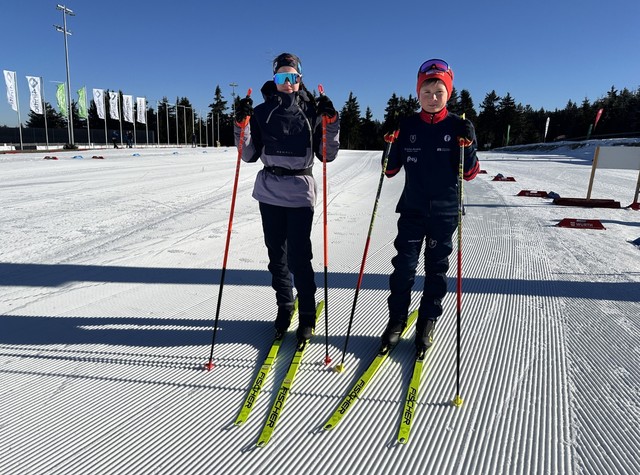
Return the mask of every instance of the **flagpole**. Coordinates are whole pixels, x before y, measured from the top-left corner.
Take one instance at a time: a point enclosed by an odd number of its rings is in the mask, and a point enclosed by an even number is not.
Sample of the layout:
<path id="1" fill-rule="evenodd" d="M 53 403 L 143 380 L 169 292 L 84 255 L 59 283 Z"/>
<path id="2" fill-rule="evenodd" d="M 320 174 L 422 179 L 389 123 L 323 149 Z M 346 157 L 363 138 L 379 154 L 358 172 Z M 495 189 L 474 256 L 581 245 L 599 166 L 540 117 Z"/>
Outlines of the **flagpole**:
<path id="1" fill-rule="evenodd" d="M 208 118 L 207 114 L 204 114 L 205 120 L 204 129 L 205 127 L 205 147 L 208 147 L 208 138 L 209 140 L 208 131 Z M 201 127 L 202 125 L 202 116 L 201 118 Z M 206 113 L 206 108 L 205 111 Z"/>
<path id="2" fill-rule="evenodd" d="M 176 116 L 176 146 L 179 147 L 179 132 L 178 117 L 179 113 L 178 104 L 177 102 L 175 106 Z"/>
<path id="3" fill-rule="evenodd" d="M 133 126 L 134 144 L 136 148 L 137 146 L 137 141 L 136 126 L 136 122 L 137 110 L 135 111 L 134 112 L 133 96 L 131 98 L 131 103 Z"/>
<path id="4" fill-rule="evenodd" d="M 145 117 L 145 122 L 146 140 L 146 144 L 148 147 L 149 143 L 148 122 L 148 110 L 146 102 L 146 97 L 144 106 L 145 105 L 144 109 Z"/>
<path id="5" fill-rule="evenodd" d="M 156 140 L 158 148 L 160 145 L 160 139 L 159 120 L 160 122 L 159 115 L 159 102 L 160 101 L 156 100 L 157 105 L 156 112 L 156 117 L 157 135 Z"/>
<path id="6" fill-rule="evenodd" d="M 104 89 L 102 94 L 103 106 L 103 117 L 105 132 L 105 148 L 109 147 L 108 139 L 107 120 L 106 107 Z"/>
<path id="7" fill-rule="evenodd" d="M 84 109 L 86 117 L 87 124 L 88 140 L 88 146 L 90 149 L 91 145 L 90 130 L 89 118 L 87 102 L 86 93 L 86 86 L 83 86 L 84 92 Z"/>
<path id="8" fill-rule="evenodd" d="M 164 104 L 165 102 L 166 121 L 167 125 L 167 143 L 168 147 L 170 145 L 169 138 L 169 123 L 168 106 L 169 106 L 168 102 L 165 101 Z"/>
<path id="9" fill-rule="evenodd" d="M 120 91 L 118 91 L 117 96 L 118 100 L 119 118 L 120 136 L 121 142 L 120 146 L 124 146 L 123 138 L 122 117 L 123 109 L 122 111 L 121 95 Z"/>
<path id="10" fill-rule="evenodd" d="M 213 109 L 211 109 L 211 146 L 214 147 L 216 146 L 216 119 L 213 115 Z"/>
<path id="11" fill-rule="evenodd" d="M 44 114 L 45 133 L 46 141 L 46 148 L 48 152 L 49 150 L 48 127 L 47 124 L 47 114 L 46 101 L 43 83 L 43 79 L 44 78 L 40 77 L 40 86 L 43 104 Z"/>
<path id="12" fill-rule="evenodd" d="M 20 149 L 22 152 L 23 148 L 23 143 L 22 128 L 20 112 L 19 101 L 18 85 L 17 84 L 16 76 L 14 73 L 14 79 L 16 98 L 16 103 L 18 122 L 19 127 L 20 145 Z"/>

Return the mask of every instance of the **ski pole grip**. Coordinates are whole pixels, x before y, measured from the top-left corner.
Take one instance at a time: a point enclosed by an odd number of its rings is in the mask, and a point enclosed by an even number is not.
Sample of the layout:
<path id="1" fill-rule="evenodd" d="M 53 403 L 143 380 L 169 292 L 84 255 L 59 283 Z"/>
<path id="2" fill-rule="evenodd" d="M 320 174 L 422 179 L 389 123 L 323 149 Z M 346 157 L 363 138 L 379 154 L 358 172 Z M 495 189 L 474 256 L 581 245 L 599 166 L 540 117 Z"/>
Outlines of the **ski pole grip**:
<path id="1" fill-rule="evenodd" d="M 318 91 L 320 95 L 324 95 L 324 89 L 322 85 L 323 84 L 318 84 Z"/>
<path id="2" fill-rule="evenodd" d="M 252 92 L 252 88 L 249 88 L 247 92 L 247 93 L 246 97 L 250 97 Z"/>
<path id="3" fill-rule="evenodd" d="M 389 143 L 393 143 L 397 138 L 399 133 L 399 130 L 395 130 L 395 131 L 385 134 L 384 138 L 385 142 Z"/>

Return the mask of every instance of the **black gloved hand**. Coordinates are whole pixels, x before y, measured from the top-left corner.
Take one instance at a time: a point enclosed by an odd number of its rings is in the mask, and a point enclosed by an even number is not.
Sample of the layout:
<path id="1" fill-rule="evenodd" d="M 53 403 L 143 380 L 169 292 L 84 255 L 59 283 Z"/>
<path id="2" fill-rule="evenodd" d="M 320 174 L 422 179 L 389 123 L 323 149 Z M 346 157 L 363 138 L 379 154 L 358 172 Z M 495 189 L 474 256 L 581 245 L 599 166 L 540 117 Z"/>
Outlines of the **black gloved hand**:
<path id="1" fill-rule="evenodd" d="M 336 111 L 331 100 L 325 95 L 321 95 L 317 101 L 317 111 L 319 115 L 323 115 L 329 118 L 336 116 Z"/>
<path id="2" fill-rule="evenodd" d="M 382 126 L 382 130 L 385 136 L 392 135 L 399 129 L 400 115 L 399 111 L 397 111 L 388 114 Z"/>
<path id="3" fill-rule="evenodd" d="M 475 130 L 472 123 L 468 120 L 465 119 L 462 124 L 461 128 L 459 132 L 458 139 L 459 145 L 465 147 L 469 147 L 473 142 L 475 138 Z"/>
<path id="4" fill-rule="evenodd" d="M 253 115 L 253 100 L 249 97 L 245 97 L 239 101 L 236 107 L 235 119 L 238 124 L 242 124 L 249 121 L 247 119 Z"/>

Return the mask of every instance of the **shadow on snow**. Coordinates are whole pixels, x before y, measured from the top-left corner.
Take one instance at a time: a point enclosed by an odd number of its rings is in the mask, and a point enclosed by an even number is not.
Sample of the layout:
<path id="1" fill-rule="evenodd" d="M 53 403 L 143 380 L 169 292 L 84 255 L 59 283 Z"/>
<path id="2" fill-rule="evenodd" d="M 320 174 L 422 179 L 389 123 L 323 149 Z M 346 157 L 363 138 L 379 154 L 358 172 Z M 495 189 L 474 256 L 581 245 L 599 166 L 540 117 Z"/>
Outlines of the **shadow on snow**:
<path id="1" fill-rule="evenodd" d="M 93 282 L 116 283 L 205 285 L 220 285 L 221 269 L 193 269 L 56 264 L 37 264 L 0 263 L 0 286 L 49 287 L 59 287 L 75 282 Z M 474 278 L 464 277 L 462 291 L 466 294 L 490 294 L 581 298 L 587 297 L 595 300 L 636 301 L 637 282 L 603 282 Z M 271 286 L 271 276 L 267 270 L 226 269 L 225 285 L 250 286 Z M 329 272 L 328 277 L 329 288 L 337 289 L 355 289 L 358 275 L 354 273 Z M 388 275 L 365 273 L 360 290 L 388 290 Z M 455 291 L 456 276 L 448 278 L 449 291 Z M 423 285 L 423 278 L 417 275 L 415 288 L 420 289 Z M 323 275 L 317 274 L 316 281 L 321 287 L 323 280 Z"/>

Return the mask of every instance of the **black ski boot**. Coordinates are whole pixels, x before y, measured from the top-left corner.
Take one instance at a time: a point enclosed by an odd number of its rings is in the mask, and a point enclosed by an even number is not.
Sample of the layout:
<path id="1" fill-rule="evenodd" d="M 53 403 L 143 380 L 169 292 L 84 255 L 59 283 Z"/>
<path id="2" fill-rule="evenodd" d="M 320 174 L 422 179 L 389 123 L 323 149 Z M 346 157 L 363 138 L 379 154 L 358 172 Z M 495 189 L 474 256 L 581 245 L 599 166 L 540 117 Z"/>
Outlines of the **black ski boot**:
<path id="1" fill-rule="evenodd" d="M 274 324 L 275 328 L 275 339 L 282 339 L 288 328 L 289 327 L 294 310 L 294 304 L 287 304 L 285 305 L 279 305 L 278 309 L 278 313 Z"/>
<path id="2" fill-rule="evenodd" d="M 416 325 L 415 345 L 417 354 L 420 356 L 424 355 L 427 349 L 433 344 L 436 321 L 434 320 L 427 320 L 423 322 L 418 321 Z"/>
<path id="3" fill-rule="evenodd" d="M 382 335 L 381 340 L 381 345 L 382 349 L 388 349 L 394 347 L 398 342 L 402 333 L 406 327 L 407 323 L 407 316 L 394 317 L 390 316 L 388 324 Z"/>
<path id="4" fill-rule="evenodd" d="M 299 321 L 299 325 L 296 334 L 298 342 L 298 347 L 304 346 L 309 339 L 313 336 L 315 328 L 315 313 L 300 313 Z"/>

